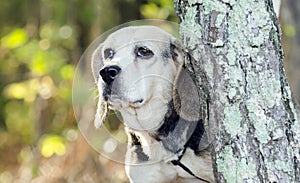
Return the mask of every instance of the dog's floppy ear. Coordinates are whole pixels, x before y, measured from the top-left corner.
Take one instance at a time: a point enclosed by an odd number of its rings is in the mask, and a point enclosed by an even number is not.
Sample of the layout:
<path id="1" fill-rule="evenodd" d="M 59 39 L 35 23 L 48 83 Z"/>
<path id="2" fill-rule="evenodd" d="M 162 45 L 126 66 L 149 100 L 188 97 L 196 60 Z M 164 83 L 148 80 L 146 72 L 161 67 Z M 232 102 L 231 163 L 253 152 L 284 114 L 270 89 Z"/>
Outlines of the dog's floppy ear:
<path id="1" fill-rule="evenodd" d="M 197 121 L 201 119 L 200 100 L 200 98 L 198 94 L 197 88 L 193 80 L 190 75 L 184 68 L 184 56 L 181 45 L 179 41 L 180 40 L 176 40 L 171 43 L 171 51 L 173 59 L 174 60 L 180 63 L 174 83 L 173 94 L 173 98 L 174 106 L 177 112 L 181 118 L 183 118 L 188 121 Z"/>
<path id="2" fill-rule="evenodd" d="M 96 128 L 98 128 L 102 127 L 103 123 L 104 123 L 108 116 L 108 106 L 107 102 L 104 102 L 102 98 L 102 96 L 100 93 L 98 100 L 97 110 L 95 115 L 94 124 Z"/>
<path id="3" fill-rule="evenodd" d="M 188 121 L 199 121 L 201 118 L 201 111 L 200 98 L 198 94 L 197 88 L 193 80 L 187 71 L 181 66 L 176 77 L 174 86 L 173 91 L 173 100 L 175 108 L 180 117 Z"/>
<path id="4" fill-rule="evenodd" d="M 102 126 L 106 119 L 108 115 L 108 103 L 103 100 L 102 91 L 102 86 L 98 86 L 100 85 L 99 78 L 100 80 L 99 74 L 100 70 L 103 66 L 102 53 L 102 45 L 101 45 L 97 47 L 93 53 L 91 60 L 92 74 L 93 72 L 94 79 L 97 86 L 98 92 L 98 101 L 97 108 L 95 116 L 94 123 L 95 127 L 98 128 L 102 127 Z"/>
<path id="5" fill-rule="evenodd" d="M 175 38 L 171 38 L 170 45 L 170 52 L 173 60 L 179 65 L 177 70 L 177 74 L 174 82 L 173 93 L 173 100 L 174 106 L 176 110 L 180 117 L 188 121 L 197 121 L 201 119 L 200 114 L 201 110 L 200 109 L 200 98 L 198 94 L 197 88 L 193 80 L 190 75 L 184 68 L 184 55 L 183 50 L 181 44 L 179 40 Z"/>

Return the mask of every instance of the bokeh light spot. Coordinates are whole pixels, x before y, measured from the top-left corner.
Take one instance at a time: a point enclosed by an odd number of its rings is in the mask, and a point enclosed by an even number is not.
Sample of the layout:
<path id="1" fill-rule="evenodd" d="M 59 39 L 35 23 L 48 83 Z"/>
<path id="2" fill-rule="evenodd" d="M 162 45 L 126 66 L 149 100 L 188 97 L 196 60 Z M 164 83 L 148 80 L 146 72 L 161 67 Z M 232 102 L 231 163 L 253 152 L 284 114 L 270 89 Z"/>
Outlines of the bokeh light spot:
<path id="1" fill-rule="evenodd" d="M 103 146 L 103 150 L 107 153 L 111 153 L 114 152 L 117 146 L 117 141 L 115 139 L 111 138 L 110 138 L 106 140 Z"/>
<path id="2" fill-rule="evenodd" d="M 283 31 L 286 36 L 289 37 L 294 37 L 296 34 L 296 28 L 292 25 L 287 25 L 283 27 Z"/>
<path id="3" fill-rule="evenodd" d="M 71 27 L 67 25 L 63 26 L 59 29 L 59 34 L 61 38 L 66 39 L 70 38 L 72 35 L 73 31 Z"/>
<path id="4" fill-rule="evenodd" d="M 41 145 L 40 149 L 41 153 L 44 157 L 50 157 L 55 154 L 58 155 L 64 155 L 66 151 L 66 149 L 63 138 L 61 136 L 55 135 L 46 135 L 41 141 Z"/>
<path id="5" fill-rule="evenodd" d="M 11 49 L 16 48 L 25 44 L 28 39 L 27 35 L 24 29 L 17 28 L 19 29 L 16 29 L 6 36 L 1 39 L 1 43 L 3 46 Z"/>

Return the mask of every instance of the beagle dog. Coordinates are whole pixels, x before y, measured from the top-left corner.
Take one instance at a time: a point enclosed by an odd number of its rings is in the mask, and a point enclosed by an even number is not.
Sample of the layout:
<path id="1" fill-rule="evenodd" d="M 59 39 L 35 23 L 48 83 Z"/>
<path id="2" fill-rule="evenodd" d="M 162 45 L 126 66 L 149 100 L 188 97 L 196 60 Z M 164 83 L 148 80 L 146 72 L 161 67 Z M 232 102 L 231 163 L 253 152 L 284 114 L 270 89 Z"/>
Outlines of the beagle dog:
<path id="1" fill-rule="evenodd" d="M 105 41 L 96 48 L 92 57 L 92 70 L 99 94 L 95 122 L 97 128 L 101 127 L 106 118 L 109 109 L 119 111 L 125 124 L 128 137 L 128 144 L 125 167 L 130 182 L 137 183 L 193 182 L 214 182 L 212 162 L 204 126 L 200 114 L 199 96 L 192 80 L 183 68 L 184 56 L 179 41 L 169 33 L 155 26 L 129 26 L 116 31 L 107 37 Z"/>

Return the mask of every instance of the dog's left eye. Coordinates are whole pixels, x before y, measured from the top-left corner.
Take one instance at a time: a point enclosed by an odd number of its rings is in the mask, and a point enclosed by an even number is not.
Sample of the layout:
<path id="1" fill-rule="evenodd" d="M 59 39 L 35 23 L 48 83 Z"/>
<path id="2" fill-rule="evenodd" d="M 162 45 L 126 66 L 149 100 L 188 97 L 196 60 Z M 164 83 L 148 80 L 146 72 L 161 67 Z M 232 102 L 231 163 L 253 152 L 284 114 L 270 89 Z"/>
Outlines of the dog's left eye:
<path id="1" fill-rule="evenodd" d="M 105 49 L 104 52 L 104 59 L 112 59 L 114 55 L 114 51 L 112 49 L 108 48 L 109 49 Z"/>
<path id="2" fill-rule="evenodd" d="M 138 57 L 145 59 L 151 58 L 154 54 L 149 48 L 145 47 L 138 47 L 136 51 L 137 58 Z"/>

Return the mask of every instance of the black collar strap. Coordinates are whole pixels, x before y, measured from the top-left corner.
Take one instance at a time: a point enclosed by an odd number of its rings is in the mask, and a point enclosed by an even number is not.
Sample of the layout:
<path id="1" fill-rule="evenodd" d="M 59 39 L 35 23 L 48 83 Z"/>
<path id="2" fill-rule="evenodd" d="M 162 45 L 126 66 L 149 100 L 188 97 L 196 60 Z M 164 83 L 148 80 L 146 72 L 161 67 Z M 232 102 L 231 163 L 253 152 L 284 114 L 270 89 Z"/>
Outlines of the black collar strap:
<path id="1" fill-rule="evenodd" d="M 195 175 L 190 169 L 180 162 L 180 161 L 184 154 L 186 150 L 186 148 L 185 146 L 181 154 L 178 158 L 177 160 L 172 160 L 171 162 L 173 165 L 181 167 L 182 169 L 191 175 L 200 180 L 204 182 L 210 183 L 210 182 Z"/>

